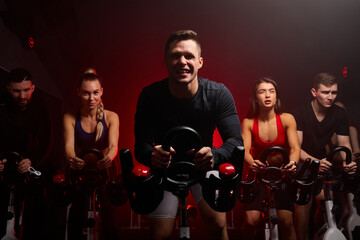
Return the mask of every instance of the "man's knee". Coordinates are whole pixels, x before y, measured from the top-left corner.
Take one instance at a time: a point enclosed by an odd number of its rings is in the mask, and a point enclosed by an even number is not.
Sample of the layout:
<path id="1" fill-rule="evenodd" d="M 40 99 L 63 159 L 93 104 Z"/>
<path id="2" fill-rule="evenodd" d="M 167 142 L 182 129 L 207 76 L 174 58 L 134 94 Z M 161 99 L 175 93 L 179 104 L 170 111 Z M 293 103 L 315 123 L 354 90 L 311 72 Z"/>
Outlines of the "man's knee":
<path id="1" fill-rule="evenodd" d="M 150 227 L 151 231 L 151 239 L 157 240 L 164 239 L 170 239 L 171 235 L 172 235 L 175 219 L 165 218 L 149 218 Z"/>
<path id="2" fill-rule="evenodd" d="M 295 214 L 295 215 L 299 215 L 303 216 L 304 215 L 309 215 L 310 213 L 312 202 L 311 200 L 308 204 L 304 205 L 296 205 Z"/>
<path id="3" fill-rule="evenodd" d="M 292 217 L 282 217 L 284 218 L 280 218 L 280 225 L 281 229 L 285 230 L 286 231 L 290 231 L 293 227 L 294 225 Z"/>
<path id="4" fill-rule="evenodd" d="M 217 213 L 219 214 L 212 215 L 212 217 L 205 220 L 205 223 L 208 229 L 216 231 L 222 230 L 222 229 L 226 228 L 226 214 L 224 213 Z"/>
<path id="5" fill-rule="evenodd" d="M 161 230 L 163 231 L 157 230 L 157 231 L 153 229 L 151 231 L 151 239 L 154 240 L 162 240 L 171 239 L 171 237 L 172 231 L 168 231 L 167 229 Z"/>
<path id="6" fill-rule="evenodd" d="M 198 204 L 198 207 L 204 222 L 207 228 L 211 228 L 222 229 L 226 227 L 226 213 L 218 212 L 214 210 L 208 205 L 204 199 L 201 199 Z"/>
<path id="7" fill-rule="evenodd" d="M 249 225 L 253 227 L 254 227 L 258 225 L 260 221 L 260 213 L 256 212 L 249 211 L 251 212 L 246 212 L 246 218 L 245 220 L 247 225 Z"/>

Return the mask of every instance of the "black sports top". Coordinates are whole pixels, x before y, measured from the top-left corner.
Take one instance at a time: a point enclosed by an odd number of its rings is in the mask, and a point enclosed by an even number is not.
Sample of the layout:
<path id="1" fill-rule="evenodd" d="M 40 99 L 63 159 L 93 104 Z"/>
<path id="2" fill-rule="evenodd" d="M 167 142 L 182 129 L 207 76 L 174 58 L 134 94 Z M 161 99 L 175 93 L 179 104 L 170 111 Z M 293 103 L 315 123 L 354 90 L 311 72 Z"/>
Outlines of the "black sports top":
<path id="1" fill-rule="evenodd" d="M 93 148 L 101 150 L 107 148 L 108 146 L 108 131 L 105 120 L 105 113 L 101 121 L 104 127 L 103 130 L 102 134 L 100 138 L 97 142 L 95 142 L 96 134 L 96 132 L 89 133 L 84 131 L 81 125 L 80 116 L 80 115 L 79 111 L 76 115 L 75 130 L 75 146 L 80 149 L 93 149 Z"/>

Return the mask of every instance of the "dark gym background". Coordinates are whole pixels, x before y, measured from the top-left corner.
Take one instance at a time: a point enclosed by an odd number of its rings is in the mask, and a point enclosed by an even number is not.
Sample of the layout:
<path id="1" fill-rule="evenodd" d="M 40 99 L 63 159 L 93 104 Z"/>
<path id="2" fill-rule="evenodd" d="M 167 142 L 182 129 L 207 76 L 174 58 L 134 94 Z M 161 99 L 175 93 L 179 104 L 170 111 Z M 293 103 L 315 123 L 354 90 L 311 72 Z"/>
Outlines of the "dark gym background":
<path id="1" fill-rule="evenodd" d="M 0 0 L 0 76 L 17 67 L 24 67 L 30 70 L 35 76 L 37 87 L 49 95 L 54 121 L 56 126 L 53 159 L 55 166 L 61 166 L 62 157 L 61 122 L 62 112 L 77 109 L 76 84 L 80 74 L 88 67 L 94 67 L 105 82 L 103 100 L 106 108 L 117 112 L 120 118 L 120 131 L 119 148 L 133 148 L 134 142 L 133 128 L 136 103 L 138 95 L 143 87 L 167 76 L 163 61 L 165 41 L 171 32 L 181 29 L 193 29 L 199 34 L 204 60 L 204 65 L 199 75 L 225 84 L 233 94 L 240 119 L 244 117 L 253 83 L 261 76 L 269 76 L 278 82 L 281 92 L 281 98 L 286 110 L 289 111 L 309 98 L 312 79 L 318 72 L 331 72 L 339 78 L 342 88 L 342 101 L 349 105 L 360 102 L 356 93 L 359 88 L 360 67 L 360 2 L 356 0 L 272 0 L 243 1 L 235 0 L 142 0 L 80 0 L 76 1 L 68 0 L 55 1 L 37 0 Z M 116 209 L 111 221 L 114 230 L 113 234 L 128 239 L 135 239 L 148 233 L 139 230 L 147 228 L 146 218 L 133 215 L 132 222 L 129 205 L 125 205 Z M 241 213 L 238 204 L 229 219 L 230 237 L 236 238 L 241 220 Z M 198 216 L 194 236 L 203 228 Z M 348 67 L 348 78 L 344 78 L 342 73 L 344 67 Z M 33 48 L 28 45 L 30 36 L 34 42 Z M 216 145 L 221 143 L 215 135 Z"/>

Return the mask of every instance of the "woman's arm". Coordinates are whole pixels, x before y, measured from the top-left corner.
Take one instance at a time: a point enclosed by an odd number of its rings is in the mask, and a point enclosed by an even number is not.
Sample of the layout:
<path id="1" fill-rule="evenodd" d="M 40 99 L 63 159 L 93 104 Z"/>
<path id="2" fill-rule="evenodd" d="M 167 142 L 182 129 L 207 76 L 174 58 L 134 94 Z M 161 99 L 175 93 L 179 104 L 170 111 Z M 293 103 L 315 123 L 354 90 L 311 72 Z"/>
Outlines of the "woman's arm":
<path id="1" fill-rule="evenodd" d="M 64 137 L 65 157 L 68 162 L 69 162 L 70 159 L 76 156 L 75 151 L 74 145 L 75 143 L 74 135 L 75 119 L 73 115 L 69 113 L 66 113 L 64 116 L 63 120 L 64 132 Z"/>
<path id="2" fill-rule="evenodd" d="M 109 136 L 108 143 L 108 151 L 106 155 L 111 159 L 111 161 L 115 158 L 118 152 L 118 148 L 119 130 L 119 120 L 118 116 L 115 112 L 107 111 L 107 118 L 109 123 L 108 132 L 109 130 L 108 138 Z"/>
<path id="3" fill-rule="evenodd" d="M 253 124 L 253 119 L 249 119 L 245 118 L 243 121 L 242 126 L 242 135 L 244 143 L 245 152 L 244 157 L 245 162 L 249 165 L 254 172 L 258 172 L 265 168 L 267 166 L 258 160 L 259 159 L 254 160 L 251 154 L 252 138 L 252 130 L 251 128 Z"/>
<path id="4" fill-rule="evenodd" d="M 65 158 L 67 162 L 68 162 L 71 169 L 81 170 L 83 167 L 85 163 L 82 159 L 76 157 L 75 148 L 75 129 L 75 116 L 69 113 L 65 113 L 63 121 L 64 127 L 64 138 Z"/>
<path id="5" fill-rule="evenodd" d="M 101 169 L 105 169 L 110 167 L 112 162 L 116 156 L 118 152 L 118 148 L 119 128 L 119 119 L 117 114 L 113 112 L 105 110 L 106 118 L 108 122 L 108 144 L 107 151 L 103 159 L 101 159 L 98 163 L 98 167 Z"/>
<path id="6" fill-rule="evenodd" d="M 283 114 L 282 115 L 282 120 L 284 121 L 285 129 L 289 147 L 290 149 L 289 160 L 295 162 L 296 164 L 299 162 L 300 156 L 300 145 L 297 130 L 295 118 L 291 114 L 285 113 Z"/>
<path id="7" fill-rule="evenodd" d="M 254 160 L 250 152 L 251 150 L 252 139 L 251 130 L 252 120 L 245 118 L 242 123 L 242 132 L 241 132 L 244 143 L 245 152 L 244 157 L 245 162 L 251 167 L 254 161 Z"/>
<path id="8" fill-rule="evenodd" d="M 296 171 L 296 166 L 300 159 L 300 155 L 301 151 L 300 146 L 297 130 L 295 118 L 291 114 L 285 113 L 281 115 L 281 119 L 285 128 L 286 136 L 288 141 L 289 149 L 289 164 L 286 165 L 285 168 L 287 171 L 295 173 Z"/>

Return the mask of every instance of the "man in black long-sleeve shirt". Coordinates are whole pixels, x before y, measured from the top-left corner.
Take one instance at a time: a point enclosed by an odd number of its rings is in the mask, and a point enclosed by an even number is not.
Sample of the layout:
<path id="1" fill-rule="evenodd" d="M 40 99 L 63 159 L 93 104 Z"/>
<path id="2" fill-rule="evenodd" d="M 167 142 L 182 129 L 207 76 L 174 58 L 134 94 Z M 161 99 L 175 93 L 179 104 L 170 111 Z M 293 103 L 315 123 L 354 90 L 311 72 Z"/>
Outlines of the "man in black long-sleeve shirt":
<path id="1" fill-rule="evenodd" d="M 17 204 L 21 204 L 24 186 L 21 182 L 22 176 L 19 174 L 27 173 L 30 166 L 45 173 L 45 163 L 51 147 L 51 127 L 49 115 L 47 107 L 35 92 L 35 86 L 32 80 L 31 74 L 25 69 L 15 69 L 9 73 L 7 88 L 9 94 L 8 101 L 0 106 L 0 154 L 15 152 L 19 153 L 24 159 L 17 165 L 18 177 L 18 181 L 15 194 Z M 41 232 L 41 226 L 43 221 L 44 209 L 44 200 L 43 195 L 29 193 L 28 193 L 24 204 L 23 229 L 23 239 L 38 239 Z M 6 159 L 0 159 L 0 171 L 3 170 Z M 1 193 L 3 199 L 6 194 Z M 5 204 L 7 205 L 6 199 Z"/>
<path id="2" fill-rule="evenodd" d="M 168 168 L 172 155 L 176 153 L 172 149 L 168 152 L 161 148 L 166 132 L 177 126 L 188 126 L 193 128 L 201 135 L 203 147 L 194 154 L 194 162 L 197 169 L 201 171 L 207 171 L 217 167 L 224 162 L 229 162 L 233 149 L 237 146 L 243 146 L 240 124 L 232 96 L 228 89 L 222 84 L 198 77 L 197 73 L 202 66 L 203 62 L 200 45 L 196 33 L 190 30 L 182 30 L 172 34 L 167 41 L 165 52 L 165 60 L 168 73 L 168 78 L 145 87 L 139 96 L 135 118 L 135 156 L 138 161 L 154 169 Z M 178 199 L 171 192 L 165 191 L 163 200 L 154 212 L 149 215 L 152 239 L 165 239 L 170 236 L 174 225 L 178 203 Z M 213 211 L 202 197 L 201 186 L 197 184 L 191 188 L 194 198 L 198 205 L 210 238 L 219 239 L 227 239 L 226 222 L 226 214 Z M 216 150 L 213 146 L 213 133 L 217 127 L 223 140 L 223 145 Z"/>

